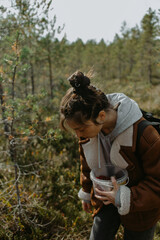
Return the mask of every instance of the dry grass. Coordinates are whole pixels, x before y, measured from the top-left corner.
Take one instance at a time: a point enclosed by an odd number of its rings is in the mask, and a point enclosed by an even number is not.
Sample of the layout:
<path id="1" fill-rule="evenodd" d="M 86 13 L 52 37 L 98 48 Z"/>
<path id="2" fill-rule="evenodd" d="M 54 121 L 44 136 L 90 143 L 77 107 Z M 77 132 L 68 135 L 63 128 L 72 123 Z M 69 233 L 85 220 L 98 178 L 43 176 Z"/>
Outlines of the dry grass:
<path id="1" fill-rule="evenodd" d="M 106 93 L 121 92 L 125 94 L 136 101 L 142 109 L 147 110 L 145 111 L 150 111 L 158 115 L 160 115 L 160 84 L 154 85 L 152 85 L 146 82 L 140 81 L 138 81 L 132 82 L 128 80 L 124 81 L 116 79 L 115 80 L 109 81 L 94 81 L 95 85 Z"/>

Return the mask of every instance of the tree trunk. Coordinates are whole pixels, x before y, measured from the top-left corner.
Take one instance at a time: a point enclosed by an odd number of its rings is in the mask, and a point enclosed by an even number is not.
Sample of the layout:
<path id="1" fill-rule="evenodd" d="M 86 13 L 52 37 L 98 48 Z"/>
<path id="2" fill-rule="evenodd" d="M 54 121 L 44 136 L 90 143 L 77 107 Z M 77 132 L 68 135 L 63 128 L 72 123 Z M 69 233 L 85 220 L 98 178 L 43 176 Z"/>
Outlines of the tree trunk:
<path id="1" fill-rule="evenodd" d="M 9 131 L 9 126 L 6 120 L 5 113 L 5 109 L 6 111 L 4 104 L 4 96 L 3 87 L 1 83 L 0 86 L 0 98 L 2 110 L 2 119 L 4 123 L 4 127 L 5 135 L 8 135 L 10 130 Z"/>
<path id="2" fill-rule="evenodd" d="M 32 62 L 30 62 L 31 70 L 31 80 L 32 92 L 33 96 L 35 92 L 35 88 L 34 77 L 34 70 Z"/>
<path id="3" fill-rule="evenodd" d="M 19 211 L 19 215 L 20 219 L 22 219 L 21 210 L 21 203 L 19 187 L 19 183 L 18 178 L 19 178 L 18 173 L 18 168 L 16 152 L 16 148 L 15 133 L 14 125 L 15 119 L 15 110 L 13 105 L 11 110 L 12 116 L 12 118 L 10 126 L 10 131 L 9 144 L 10 154 L 11 160 L 14 164 L 15 172 L 15 183 L 17 198 L 17 207 Z M 14 101 L 15 97 L 15 86 L 16 74 L 18 65 L 19 55 L 17 50 L 17 59 L 16 63 L 14 67 L 12 81 L 12 91 L 11 89 L 12 95 L 12 101 Z M 16 48 L 18 47 L 19 43 L 19 32 L 17 35 L 16 44 Z"/>
<path id="4" fill-rule="evenodd" d="M 25 95 L 27 98 L 28 94 L 27 86 L 28 88 L 27 83 L 27 75 L 25 71 L 24 76 L 25 83 L 24 81 L 25 87 Z"/>
<path id="5" fill-rule="evenodd" d="M 52 63 L 50 53 L 50 49 L 48 49 L 48 58 L 49 68 L 49 72 L 50 86 L 51 91 L 50 94 L 52 100 L 53 98 L 53 82 L 52 69 Z"/>

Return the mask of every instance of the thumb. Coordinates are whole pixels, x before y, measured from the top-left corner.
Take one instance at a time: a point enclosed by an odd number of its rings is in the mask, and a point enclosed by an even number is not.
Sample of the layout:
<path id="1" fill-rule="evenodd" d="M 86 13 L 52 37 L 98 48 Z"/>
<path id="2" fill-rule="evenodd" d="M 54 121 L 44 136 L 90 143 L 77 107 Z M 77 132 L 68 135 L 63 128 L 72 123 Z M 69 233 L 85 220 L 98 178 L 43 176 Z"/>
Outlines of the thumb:
<path id="1" fill-rule="evenodd" d="M 119 187 L 116 180 L 114 176 L 112 176 L 111 179 L 113 186 L 115 190 L 118 190 Z"/>

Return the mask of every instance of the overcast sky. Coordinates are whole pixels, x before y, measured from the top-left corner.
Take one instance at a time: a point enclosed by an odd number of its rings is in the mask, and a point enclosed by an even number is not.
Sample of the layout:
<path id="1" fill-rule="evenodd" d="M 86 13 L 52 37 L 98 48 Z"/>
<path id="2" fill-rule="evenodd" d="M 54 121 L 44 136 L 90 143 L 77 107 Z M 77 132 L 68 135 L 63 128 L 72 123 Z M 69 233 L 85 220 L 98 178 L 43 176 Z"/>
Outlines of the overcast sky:
<path id="1" fill-rule="evenodd" d="M 116 33 L 120 33 L 120 29 L 123 21 L 127 21 L 127 26 L 130 28 L 134 27 L 136 24 L 140 25 L 140 22 L 147 11 L 150 7 L 157 12 L 160 7 L 160 0 L 54 0 L 53 2 L 54 8 L 54 12 L 57 17 L 57 21 L 60 25 L 65 24 L 65 28 L 63 34 L 65 32 L 69 41 L 74 41 L 78 38 L 80 38 L 85 42 L 90 39 L 95 39 L 98 43 L 102 38 L 106 41 L 112 41 Z"/>
<path id="2" fill-rule="evenodd" d="M 53 0 L 52 5 L 53 9 L 49 16 L 57 15 L 57 26 L 65 24 L 65 27 L 62 34 L 55 36 L 61 39 L 66 32 L 67 39 L 71 42 L 75 41 L 80 38 L 85 42 L 88 40 L 93 39 L 99 42 L 102 38 L 106 41 L 112 42 L 116 33 L 120 33 L 121 26 L 123 21 L 126 21 L 128 28 L 133 28 L 137 23 L 140 27 L 140 23 L 143 17 L 147 12 L 150 7 L 157 12 L 160 7 L 160 0 Z M 11 0 L 0 0 L 0 4 L 7 6 L 11 5 Z M 35 0 L 30 0 L 31 4 Z"/>

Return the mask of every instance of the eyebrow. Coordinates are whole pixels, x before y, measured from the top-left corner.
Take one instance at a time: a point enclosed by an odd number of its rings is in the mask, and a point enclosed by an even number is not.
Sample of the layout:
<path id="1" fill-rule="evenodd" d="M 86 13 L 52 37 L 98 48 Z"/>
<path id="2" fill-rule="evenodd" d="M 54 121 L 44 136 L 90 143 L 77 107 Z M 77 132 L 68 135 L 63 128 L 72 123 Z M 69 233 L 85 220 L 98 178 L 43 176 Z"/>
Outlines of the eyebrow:
<path id="1" fill-rule="evenodd" d="M 75 130 L 79 130 L 80 128 L 84 128 L 90 126 L 90 124 L 86 125 L 88 124 L 75 128 L 72 129 Z"/>
<path id="2" fill-rule="evenodd" d="M 73 128 L 73 130 L 78 130 L 83 127 L 76 127 L 78 128 Z"/>

